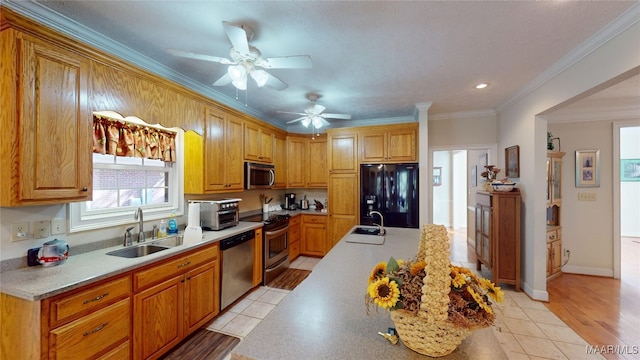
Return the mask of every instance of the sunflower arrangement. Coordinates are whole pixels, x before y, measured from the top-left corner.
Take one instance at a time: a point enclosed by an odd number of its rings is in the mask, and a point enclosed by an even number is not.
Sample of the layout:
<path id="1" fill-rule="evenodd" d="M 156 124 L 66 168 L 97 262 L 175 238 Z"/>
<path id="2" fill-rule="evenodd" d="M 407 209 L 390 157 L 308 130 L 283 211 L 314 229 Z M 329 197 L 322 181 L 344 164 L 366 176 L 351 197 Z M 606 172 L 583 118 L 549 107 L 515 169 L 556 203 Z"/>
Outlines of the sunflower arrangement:
<path id="1" fill-rule="evenodd" d="M 401 309 L 416 316 L 421 309 L 425 311 L 427 317 L 436 313 L 434 307 L 446 308 L 446 317 L 435 319 L 448 321 L 455 326 L 469 329 L 485 327 L 491 325 L 495 318 L 492 307 L 492 302 L 502 302 L 504 294 L 501 289 L 489 280 L 478 276 L 467 268 L 450 264 L 446 256 L 447 263 L 440 264 L 435 268 L 442 274 L 427 276 L 427 262 L 418 258 L 407 261 L 391 257 L 388 261 L 377 264 L 369 276 L 367 292 L 365 298 L 367 314 L 369 314 L 373 305 L 391 311 Z M 443 257 L 431 257 L 431 261 L 438 261 Z M 448 298 L 440 296 L 443 290 L 448 294 Z M 424 253 L 428 249 L 420 249 L 419 254 Z M 438 317 L 444 317 L 445 311 Z M 446 281 L 448 275 L 451 281 Z M 425 288 L 429 291 L 424 292 Z"/>

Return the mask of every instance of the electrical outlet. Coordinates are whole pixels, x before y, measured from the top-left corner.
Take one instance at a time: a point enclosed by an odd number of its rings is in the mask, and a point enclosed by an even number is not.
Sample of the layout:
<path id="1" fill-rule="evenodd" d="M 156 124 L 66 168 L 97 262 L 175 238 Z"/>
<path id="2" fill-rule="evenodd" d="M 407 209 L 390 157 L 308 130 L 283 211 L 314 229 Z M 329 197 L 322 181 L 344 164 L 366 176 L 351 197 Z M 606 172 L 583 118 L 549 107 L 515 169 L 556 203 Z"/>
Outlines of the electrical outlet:
<path id="1" fill-rule="evenodd" d="M 51 221 L 47 220 L 42 220 L 44 221 L 37 221 L 33 222 L 34 239 L 38 239 L 50 237 L 50 233 Z"/>
<path id="2" fill-rule="evenodd" d="M 66 233 L 66 219 L 62 218 L 54 218 L 51 222 L 51 235 L 55 235 L 64 234 Z"/>
<path id="3" fill-rule="evenodd" d="M 568 249 L 564 249 L 564 257 L 569 257 L 570 255 L 570 250 Z"/>
<path id="4" fill-rule="evenodd" d="M 29 223 L 17 223 L 11 225 L 11 241 L 15 242 L 18 241 L 28 240 L 30 238 L 29 235 Z"/>

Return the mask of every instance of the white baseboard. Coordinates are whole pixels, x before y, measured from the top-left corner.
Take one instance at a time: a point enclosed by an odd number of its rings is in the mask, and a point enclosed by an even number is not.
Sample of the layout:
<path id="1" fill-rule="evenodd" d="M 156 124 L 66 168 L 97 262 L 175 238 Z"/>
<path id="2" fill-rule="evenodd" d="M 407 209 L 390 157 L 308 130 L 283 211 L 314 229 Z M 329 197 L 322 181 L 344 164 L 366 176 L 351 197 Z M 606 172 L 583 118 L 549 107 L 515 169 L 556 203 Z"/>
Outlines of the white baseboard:
<path id="1" fill-rule="evenodd" d="M 613 270 L 611 269 L 600 268 L 586 267 L 566 265 L 562 267 L 562 271 L 566 273 L 597 276 L 608 277 L 613 277 L 614 275 Z"/>
<path id="2" fill-rule="evenodd" d="M 534 300 L 542 301 L 547 302 L 549 301 L 549 295 L 547 291 L 545 290 L 536 290 L 532 288 L 529 284 L 525 282 L 521 282 L 521 287 L 524 292 L 530 297 Z"/>

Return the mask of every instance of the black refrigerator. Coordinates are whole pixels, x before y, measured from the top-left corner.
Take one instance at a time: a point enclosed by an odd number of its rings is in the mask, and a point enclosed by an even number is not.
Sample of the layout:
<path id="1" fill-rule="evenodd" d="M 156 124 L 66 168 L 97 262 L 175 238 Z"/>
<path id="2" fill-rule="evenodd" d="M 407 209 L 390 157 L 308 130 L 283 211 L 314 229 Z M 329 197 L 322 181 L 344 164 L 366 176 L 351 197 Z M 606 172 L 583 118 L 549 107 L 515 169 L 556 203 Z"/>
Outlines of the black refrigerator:
<path id="1" fill-rule="evenodd" d="M 369 216 L 369 211 L 376 210 L 384 215 L 384 227 L 418 228 L 419 224 L 418 163 L 409 163 L 405 164 L 361 164 L 361 174 L 360 225 L 380 224 L 380 219 L 378 215 Z"/>

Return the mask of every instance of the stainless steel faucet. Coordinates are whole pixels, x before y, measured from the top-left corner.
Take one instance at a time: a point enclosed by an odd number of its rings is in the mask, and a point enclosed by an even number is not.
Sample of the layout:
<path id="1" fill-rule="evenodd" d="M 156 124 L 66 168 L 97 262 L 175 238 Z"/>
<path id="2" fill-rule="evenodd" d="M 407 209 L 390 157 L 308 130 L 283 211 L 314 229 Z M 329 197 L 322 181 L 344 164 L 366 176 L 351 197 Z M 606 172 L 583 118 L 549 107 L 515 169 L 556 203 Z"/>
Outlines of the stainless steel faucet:
<path id="1" fill-rule="evenodd" d="M 378 225 L 379 229 L 379 236 L 384 236 L 386 232 L 384 228 L 384 222 L 383 215 L 379 212 L 374 210 L 370 210 L 368 216 L 374 217 L 373 216 L 373 214 L 377 214 L 380 218 L 381 219 L 381 223 L 380 225 L 376 224 L 373 225 Z"/>
<path id="2" fill-rule="evenodd" d="M 143 242 L 145 242 L 145 237 L 143 227 L 143 210 L 139 207 L 134 215 L 134 219 L 139 221 L 138 243 Z"/>
<path id="3" fill-rule="evenodd" d="M 131 229 L 132 231 L 134 227 L 131 227 L 127 228 L 124 235 L 123 246 L 131 246 L 132 244 L 132 236 Z"/>

